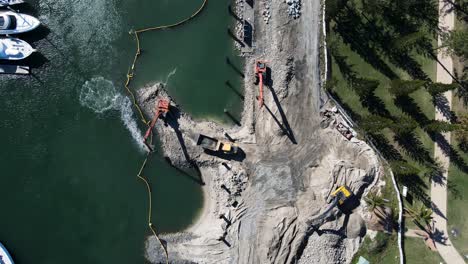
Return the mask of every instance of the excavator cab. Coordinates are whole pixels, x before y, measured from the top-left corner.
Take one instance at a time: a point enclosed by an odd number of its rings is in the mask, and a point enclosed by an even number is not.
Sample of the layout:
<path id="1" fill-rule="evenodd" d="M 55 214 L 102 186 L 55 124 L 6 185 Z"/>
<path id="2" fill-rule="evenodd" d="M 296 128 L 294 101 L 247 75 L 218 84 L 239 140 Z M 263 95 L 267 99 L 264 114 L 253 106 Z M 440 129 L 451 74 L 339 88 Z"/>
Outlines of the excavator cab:
<path id="1" fill-rule="evenodd" d="M 221 142 L 220 150 L 224 153 L 227 154 L 236 154 L 238 150 L 238 149 L 237 145 L 229 142 Z"/>
<path id="2" fill-rule="evenodd" d="M 259 76 L 261 73 L 262 77 L 264 83 L 266 81 L 267 67 L 265 62 L 263 61 L 257 61 L 255 71 L 257 75 L 257 78 L 261 77 Z"/>
<path id="3" fill-rule="evenodd" d="M 349 188 L 349 187 L 342 185 L 344 186 L 341 186 L 333 192 L 330 194 L 338 200 L 338 205 L 344 205 L 347 200 L 354 195 L 350 189 Z"/>
<path id="4" fill-rule="evenodd" d="M 159 101 L 158 99 L 157 110 L 161 112 L 166 113 L 169 111 L 169 102 L 168 100 L 160 99 Z"/>
<path id="5" fill-rule="evenodd" d="M 264 61 L 257 61 L 256 64 L 256 71 L 257 75 L 259 73 L 266 73 L 266 65 Z"/>

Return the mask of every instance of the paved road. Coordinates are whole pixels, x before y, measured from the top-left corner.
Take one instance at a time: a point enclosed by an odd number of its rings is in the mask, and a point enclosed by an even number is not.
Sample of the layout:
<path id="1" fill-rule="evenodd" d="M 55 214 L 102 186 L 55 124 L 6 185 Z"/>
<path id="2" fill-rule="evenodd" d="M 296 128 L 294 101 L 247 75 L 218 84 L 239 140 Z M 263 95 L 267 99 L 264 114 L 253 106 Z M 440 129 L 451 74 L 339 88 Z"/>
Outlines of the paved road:
<path id="1" fill-rule="evenodd" d="M 446 218 L 447 214 L 447 180 L 450 161 L 449 157 L 444 153 L 437 143 L 435 143 L 434 155 L 435 159 L 440 161 L 444 169 L 443 178 L 442 183 L 431 182 L 431 200 L 440 213 L 433 213 L 434 232 L 441 232 L 445 239 L 436 243 L 436 246 L 441 256 L 446 263 L 455 264 L 464 264 L 465 262 L 460 254 L 452 244 L 448 237 L 447 222 Z M 452 78 L 450 74 L 453 74 L 453 66 L 452 57 L 444 55 L 446 49 L 439 49 L 437 57 L 438 59 L 444 66 L 437 64 L 437 82 L 444 83 L 452 83 Z M 443 28 L 446 30 L 450 30 L 454 29 L 455 15 L 453 11 L 447 12 L 447 7 L 449 7 L 444 0 L 439 0 L 439 27 Z M 440 120 L 447 121 L 447 119 L 437 108 L 435 119 Z M 452 91 L 447 91 L 444 95 L 447 99 L 450 106 L 452 99 Z M 447 141 L 450 142 L 450 133 L 445 133 L 444 135 Z M 438 42 L 438 47 L 442 46 L 442 42 L 439 35 Z"/>

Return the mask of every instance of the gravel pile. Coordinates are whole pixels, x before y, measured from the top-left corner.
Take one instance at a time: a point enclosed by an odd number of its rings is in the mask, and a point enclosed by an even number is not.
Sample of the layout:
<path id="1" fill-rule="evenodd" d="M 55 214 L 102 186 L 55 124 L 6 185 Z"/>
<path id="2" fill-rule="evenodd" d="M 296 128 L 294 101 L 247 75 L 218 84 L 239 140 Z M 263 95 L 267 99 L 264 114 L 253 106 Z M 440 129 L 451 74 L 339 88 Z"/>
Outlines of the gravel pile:
<path id="1" fill-rule="evenodd" d="M 242 34 L 243 29 L 243 25 L 242 20 L 244 19 L 242 10 L 243 10 L 245 2 L 245 0 L 236 0 L 235 2 L 234 9 L 233 11 L 238 18 L 240 18 L 240 20 L 236 20 L 235 27 L 235 35 L 240 39 L 242 39 L 243 33 Z M 241 50 L 241 45 L 236 41 L 234 41 L 235 47 L 239 50 Z"/>
<path id="2" fill-rule="evenodd" d="M 293 19 L 297 19 L 300 17 L 301 13 L 301 1 L 299 0 L 285 0 L 285 1 L 288 5 L 288 12 L 289 16 L 295 18 Z"/>
<path id="3" fill-rule="evenodd" d="M 271 18 L 271 1 L 269 0 L 265 0 L 264 3 L 264 8 L 262 12 L 263 19 L 266 24 L 269 24 L 269 22 Z"/>

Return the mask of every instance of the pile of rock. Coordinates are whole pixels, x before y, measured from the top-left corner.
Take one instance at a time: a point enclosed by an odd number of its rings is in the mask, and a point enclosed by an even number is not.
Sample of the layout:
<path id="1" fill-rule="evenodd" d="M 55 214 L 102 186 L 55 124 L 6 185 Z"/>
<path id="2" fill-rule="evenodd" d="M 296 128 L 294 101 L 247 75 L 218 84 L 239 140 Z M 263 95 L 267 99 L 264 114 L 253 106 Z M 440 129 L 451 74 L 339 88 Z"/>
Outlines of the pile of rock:
<path id="1" fill-rule="evenodd" d="M 242 22 L 244 18 L 243 17 L 243 12 L 244 4 L 246 4 L 244 0 L 236 0 L 235 3 L 235 8 L 233 11 L 235 14 L 239 19 L 237 20 L 236 18 L 235 31 L 235 35 L 240 39 L 242 39 L 243 35 L 243 24 Z M 234 41 L 235 47 L 239 50 L 241 50 L 241 45 L 236 41 Z"/>
<path id="2" fill-rule="evenodd" d="M 269 21 L 271 17 L 271 13 L 270 8 L 271 4 L 269 0 L 268 0 L 264 2 L 264 9 L 262 13 L 263 17 L 263 21 L 264 20 L 266 24 L 269 24 Z"/>
<path id="3" fill-rule="evenodd" d="M 301 1 L 299 0 L 285 0 L 285 1 L 288 5 L 288 12 L 289 16 L 294 17 L 292 18 L 297 19 L 300 17 L 301 13 Z"/>

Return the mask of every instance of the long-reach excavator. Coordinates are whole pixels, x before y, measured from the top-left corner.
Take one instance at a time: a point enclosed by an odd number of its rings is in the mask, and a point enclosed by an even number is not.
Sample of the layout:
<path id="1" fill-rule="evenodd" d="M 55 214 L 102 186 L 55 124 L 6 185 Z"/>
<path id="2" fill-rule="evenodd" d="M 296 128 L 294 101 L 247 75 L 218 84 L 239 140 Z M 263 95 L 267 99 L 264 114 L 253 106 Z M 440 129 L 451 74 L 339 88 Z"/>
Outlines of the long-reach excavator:
<path id="1" fill-rule="evenodd" d="M 308 226 L 313 229 L 317 229 L 321 225 L 323 220 L 327 217 L 330 211 L 337 206 L 338 206 L 341 211 L 345 213 L 349 213 L 350 207 L 352 207 L 352 201 L 351 201 L 354 196 L 353 192 L 351 190 L 348 186 L 342 185 L 337 188 L 336 190 L 331 193 L 332 200 L 326 209 L 321 214 L 310 220 L 307 223 Z"/>
<path id="2" fill-rule="evenodd" d="M 256 80 L 255 84 L 258 84 L 259 86 L 259 98 L 258 96 L 259 104 L 260 109 L 263 105 L 263 86 L 265 79 L 266 81 L 266 76 L 267 72 L 266 71 L 267 69 L 265 61 L 259 61 L 256 61 L 255 68 Z"/>
<path id="3" fill-rule="evenodd" d="M 169 101 L 164 99 L 159 99 L 156 105 L 156 109 L 155 114 L 144 136 L 144 143 L 150 150 L 151 152 L 151 148 L 147 142 L 146 142 L 151 133 L 151 132 L 160 116 L 163 115 L 165 115 L 169 110 Z"/>

